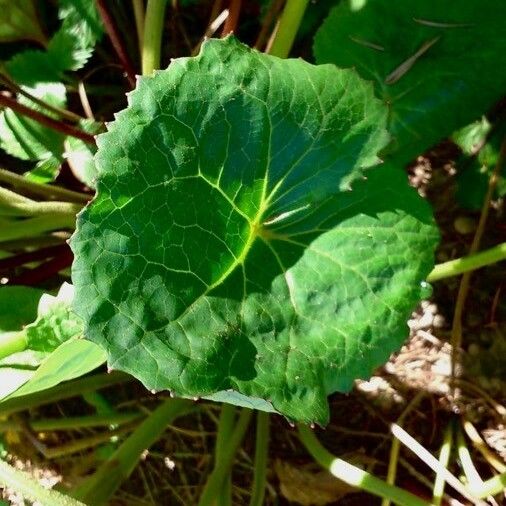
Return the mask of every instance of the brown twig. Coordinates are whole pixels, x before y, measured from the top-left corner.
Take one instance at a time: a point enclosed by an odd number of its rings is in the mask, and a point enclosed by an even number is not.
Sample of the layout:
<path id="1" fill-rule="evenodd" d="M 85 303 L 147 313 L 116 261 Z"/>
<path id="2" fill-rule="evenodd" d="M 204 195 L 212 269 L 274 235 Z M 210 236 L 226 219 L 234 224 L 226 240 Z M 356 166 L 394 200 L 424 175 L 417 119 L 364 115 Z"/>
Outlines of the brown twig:
<path id="1" fill-rule="evenodd" d="M 456 301 L 451 334 L 452 356 L 452 370 L 451 372 L 452 384 L 458 375 L 458 350 L 460 350 L 462 342 L 462 318 L 469 289 L 472 271 L 463 274 L 459 288 Z M 506 137 L 502 142 L 498 161 L 490 178 L 487 192 L 482 207 L 479 222 L 468 254 L 473 254 L 478 251 L 484 231 L 489 212 L 491 202 L 497 183 L 499 175 L 506 158 Z"/>
<path id="2" fill-rule="evenodd" d="M 35 268 L 27 271 L 20 275 L 9 279 L 8 282 L 9 285 L 30 285 L 28 286 L 36 285 L 50 278 L 71 265 L 73 260 L 73 255 L 70 249 L 68 248 L 61 252 L 58 256 Z"/>
<path id="3" fill-rule="evenodd" d="M 229 14 L 224 24 L 222 32 L 222 38 L 232 33 L 236 30 L 239 18 L 241 8 L 242 0 L 230 0 L 229 9 Z"/>
<path id="4" fill-rule="evenodd" d="M 134 88 L 136 83 L 134 67 L 129 57 L 125 47 L 106 3 L 106 0 L 96 0 L 96 5 L 104 25 L 106 31 L 111 41 L 113 47 L 126 73 L 126 77 L 131 87 Z"/>
<path id="5" fill-rule="evenodd" d="M 55 257 L 69 249 L 69 246 L 65 244 L 60 244 L 62 245 L 51 246 L 38 249 L 33 251 L 16 254 L 0 259 L 0 271 L 15 268 L 35 261 L 39 261 Z"/>
<path id="6" fill-rule="evenodd" d="M 285 0 L 274 0 L 271 4 L 266 14 L 265 14 L 261 29 L 258 36 L 254 46 L 256 49 L 261 50 L 265 45 L 267 41 L 269 33 L 271 32 L 274 21 L 278 16 L 282 10 Z"/>
<path id="7" fill-rule="evenodd" d="M 0 82 L 14 93 L 22 95 L 34 103 L 47 110 L 54 113 L 58 116 L 74 122 L 78 122 L 84 118 L 72 112 L 62 108 L 54 106 L 46 102 L 30 93 L 11 80 L 7 75 L 0 73 Z"/>
<path id="8" fill-rule="evenodd" d="M 90 144 L 95 144 L 95 140 L 93 136 L 73 126 L 50 117 L 40 112 L 30 108 L 20 103 L 14 99 L 6 96 L 0 93 L 0 106 L 6 107 L 11 109 L 15 112 L 28 117 L 47 127 L 67 135 L 73 136 Z"/>

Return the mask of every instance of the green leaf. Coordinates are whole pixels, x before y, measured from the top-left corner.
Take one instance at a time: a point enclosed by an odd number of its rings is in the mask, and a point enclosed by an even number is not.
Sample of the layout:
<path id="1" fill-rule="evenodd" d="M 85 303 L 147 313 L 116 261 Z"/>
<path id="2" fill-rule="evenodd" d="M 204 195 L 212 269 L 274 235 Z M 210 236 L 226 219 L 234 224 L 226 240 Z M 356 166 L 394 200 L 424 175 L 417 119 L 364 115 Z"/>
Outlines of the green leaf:
<path id="1" fill-rule="evenodd" d="M 506 38 L 497 35 L 504 31 L 504 19 L 506 15 L 506 2 L 491 0 L 461 0 L 457 2 L 442 2 L 438 0 L 368 0 L 360 9 L 349 0 L 336 7 L 317 33 L 314 46 L 314 53 L 318 63 L 333 63 L 340 67 L 354 67 L 364 78 L 373 80 L 377 94 L 390 108 L 389 129 L 394 137 L 397 160 L 401 163 L 409 161 L 459 128 L 477 119 L 503 96 L 506 85 Z"/>
<path id="2" fill-rule="evenodd" d="M 22 40 L 32 40 L 45 45 L 46 39 L 39 24 L 37 13 L 34 4 L 32 0 L 0 0 L 0 42 L 6 42 Z"/>
<path id="3" fill-rule="evenodd" d="M 83 332 L 83 327 L 82 322 L 71 309 L 71 302 L 73 298 L 73 287 L 65 282 L 60 289 L 56 297 L 46 294 L 41 297 L 38 307 L 38 317 L 33 323 L 25 327 L 24 331 L 26 336 L 28 348 L 35 351 L 50 352 L 54 350 L 62 343 L 71 339 L 82 336 Z"/>
<path id="4" fill-rule="evenodd" d="M 328 418 L 327 394 L 350 389 L 355 378 L 367 376 L 400 346 L 407 333 L 406 319 L 420 298 L 420 283 L 431 269 L 437 234 L 427 205 L 407 184 L 405 175 L 395 167 L 385 166 L 362 173 L 378 161 L 376 154 L 386 143 L 386 109 L 373 95 L 373 89 L 351 70 L 339 70 L 330 65 L 316 67 L 301 60 L 281 60 L 250 49 L 231 38 L 206 41 L 199 57 L 176 59 L 167 70 L 140 80 L 126 108 L 99 138 L 97 198 L 81 214 L 71 243 L 75 256 L 72 275 L 76 289 L 75 310 L 84 319 L 86 337 L 107 349 L 109 366 L 130 372 L 151 389 L 169 389 L 180 395 L 207 396 L 228 390 L 268 402 L 279 412 L 292 419 L 325 423 Z"/>
<path id="5" fill-rule="evenodd" d="M 1 287 L 0 292 L 0 304 L 12 313 L 11 318 L 1 315 L 0 320 L 0 331 L 8 330 L 21 332 L 25 338 L 27 350 L 10 355 L 0 360 L 0 399 L 23 395 L 46 389 L 68 380 L 83 375 L 104 363 L 106 354 L 100 347 L 82 339 L 83 323 L 71 309 L 71 303 L 74 295 L 72 286 L 64 283 L 55 297 L 37 290 L 20 287 Z M 34 307 L 38 299 L 37 315 L 34 314 Z M 30 320 L 34 321 L 21 329 Z M 0 333 L 0 339 L 7 333 Z"/>
<path id="6" fill-rule="evenodd" d="M 469 209 L 478 210 L 482 207 L 488 188 L 490 178 L 499 159 L 501 144 L 506 137 L 506 120 L 502 119 L 493 126 L 485 120 L 474 123 L 454 134 L 453 139 L 465 153 L 457 162 L 457 184 L 456 197 L 460 205 Z M 494 194 L 494 198 L 506 196 L 506 180 L 503 175 L 499 174 Z"/>
<path id="7" fill-rule="evenodd" d="M 74 137 L 68 136 L 65 142 L 65 156 L 72 171 L 76 178 L 91 188 L 95 188 L 95 183 L 97 176 L 96 163 L 95 165 L 94 156 L 96 152 L 96 146 L 92 145 Z M 98 134 L 101 131 L 102 125 L 92 120 L 87 119 L 80 122 L 81 129 L 94 135 Z"/>
<path id="8" fill-rule="evenodd" d="M 0 289 L 0 335 L 4 332 L 21 330 L 23 326 L 31 322 L 36 318 L 38 303 L 43 293 L 42 290 L 30 287 L 20 286 L 2 286 Z"/>
<path id="9" fill-rule="evenodd" d="M 87 0 L 59 0 L 60 7 L 59 16 L 62 21 L 62 26 L 49 43 L 48 52 L 51 58 L 57 60 L 62 70 L 77 70 L 83 67 L 90 57 L 96 44 L 100 39 L 103 32 L 100 17 L 93 1 Z"/>
<path id="10" fill-rule="evenodd" d="M 106 359 L 106 355 L 103 349 L 91 342 L 81 339 L 73 339 L 63 343 L 41 363 L 37 370 L 23 386 L 11 394 L 9 398 L 18 397 L 30 394 L 47 389 L 69 380 L 82 376 L 95 369 L 104 363 Z"/>
<path id="11" fill-rule="evenodd" d="M 52 82 L 61 80 L 64 72 L 71 70 L 77 70 L 83 67 L 90 57 L 97 42 L 102 35 L 102 28 L 97 10 L 93 1 L 87 0 L 60 0 L 59 17 L 62 21 L 61 26 L 50 40 L 46 51 L 38 50 L 27 50 L 15 56 L 5 65 L 10 75 L 17 83 L 32 86 L 42 82 Z"/>
<path id="12" fill-rule="evenodd" d="M 7 109 L 0 114 L 0 147 L 11 155 L 24 160 L 45 161 L 53 160 L 53 165 L 62 160 L 64 135 L 42 125 L 36 121 Z M 60 83 L 44 83 L 31 88 L 25 87 L 26 90 L 36 97 L 54 106 L 61 107 L 65 105 L 65 87 Z M 41 110 L 40 106 L 23 96 L 18 97 L 19 102 L 36 110 Z M 44 114 L 48 112 L 43 109 Z"/>

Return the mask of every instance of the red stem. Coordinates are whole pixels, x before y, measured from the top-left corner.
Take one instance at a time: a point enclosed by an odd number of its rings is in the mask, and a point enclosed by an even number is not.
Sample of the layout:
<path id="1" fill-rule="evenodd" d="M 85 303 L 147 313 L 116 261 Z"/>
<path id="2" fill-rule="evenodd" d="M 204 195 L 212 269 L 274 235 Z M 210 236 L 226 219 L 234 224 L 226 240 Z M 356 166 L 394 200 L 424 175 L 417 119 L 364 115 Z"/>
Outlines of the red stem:
<path id="1" fill-rule="evenodd" d="M 50 278 L 55 275 L 60 271 L 70 266 L 73 260 L 73 254 L 69 248 L 65 250 L 58 256 L 41 265 L 22 274 L 16 277 L 10 278 L 8 282 L 9 285 L 36 285 Z"/>
<path id="2" fill-rule="evenodd" d="M 126 73 L 127 79 L 132 88 L 135 88 L 136 81 L 134 68 L 125 48 L 123 42 L 112 17 L 105 0 L 96 0 L 96 5 L 103 22 L 105 28 L 114 49 Z"/>
<path id="3" fill-rule="evenodd" d="M 222 38 L 229 34 L 234 32 L 237 26 L 240 12 L 241 8 L 242 0 L 230 0 L 229 10 L 229 14 L 227 18 L 223 27 L 222 34 Z"/>
<path id="4" fill-rule="evenodd" d="M 14 99 L 0 93 L 0 105 L 11 109 L 15 112 L 28 117 L 47 127 L 67 135 L 73 136 L 90 144 L 95 144 L 94 136 L 83 131 L 75 127 L 58 120 L 52 118 L 40 112 L 30 108 L 20 103 Z"/>
<path id="5" fill-rule="evenodd" d="M 43 260 L 48 258 L 52 258 L 57 256 L 69 248 L 67 244 L 62 244 L 38 249 L 33 251 L 12 255 L 6 258 L 0 259 L 0 271 L 11 269 L 24 265 L 31 262 Z"/>

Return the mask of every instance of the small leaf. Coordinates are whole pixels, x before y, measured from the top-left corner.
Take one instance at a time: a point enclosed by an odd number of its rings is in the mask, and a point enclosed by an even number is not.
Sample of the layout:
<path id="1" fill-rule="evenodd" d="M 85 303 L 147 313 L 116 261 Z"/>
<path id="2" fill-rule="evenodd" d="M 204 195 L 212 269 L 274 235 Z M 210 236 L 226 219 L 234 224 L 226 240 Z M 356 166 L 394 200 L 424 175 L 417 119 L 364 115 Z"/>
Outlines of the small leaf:
<path id="1" fill-rule="evenodd" d="M 0 289 L 0 333 L 4 332 L 21 330 L 23 326 L 33 321 L 37 315 L 37 309 L 40 298 L 43 294 L 42 290 L 30 287 L 20 286 L 2 286 Z"/>
<path id="2" fill-rule="evenodd" d="M 58 81 L 62 79 L 64 72 L 71 70 L 77 70 L 83 67 L 90 57 L 97 42 L 102 34 L 102 28 L 97 10 L 93 1 L 85 0 L 60 0 L 59 18 L 63 21 L 60 28 L 50 40 L 46 51 L 38 50 L 28 50 L 14 56 L 10 61 L 6 63 L 6 67 L 12 79 L 19 84 L 34 86 L 39 83 Z"/>
<path id="3" fill-rule="evenodd" d="M 506 15 L 506 2 L 494 0 L 461 0 L 457 2 L 442 2 L 438 0 L 369 0 L 358 8 L 352 0 L 344 0 L 333 11 L 316 34 L 314 46 L 314 54 L 318 63 L 332 63 L 340 67 L 354 67 L 364 78 L 373 80 L 377 94 L 390 108 L 389 130 L 393 133 L 396 160 L 400 163 L 408 162 L 439 141 L 449 136 L 457 129 L 479 118 L 503 96 L 506 85 L 506 38 L 496 36 L 504 30 L 503 21 Z"/>
<path id="4" fill-rule="evenodd" d="M 47 352 L 53 351 L 62 343 L 71 339 L 82 336 L 83 332 L 83 327 L 82 322 L 71 309 L 71 303 L 73 296 L 73 287 L 65 282 L 60 289 L 56 297 L 46 294 L 41 297 L 38 307 L 38 318 L 24 329 L 29 349 L 38 351 Z"/>
<path id="5" fill-rule="evenodd" d="M 38 16 L 34 5 L 33 0 L 0 0 L 0 42 L 6 42 L 22 40 L 33 40 L 45 45 L 46 39 L 38 21 Z"/>
<path id="6" fill-rule="evenodd" d="M 457 186 L 456 197 L 460 205 L 469 209 L 478 210 L 482 207 L 488 188 L 490 178 L 499 159 L 501 144 L 506 137 L 506 120 L 497 122 L 493 127 L 489 125 L 487 130 L 475 124 L 469 126 L 466 133 L 461 131 L 453 138 L 465 153 L 457 162 Z M 506 180 L 503 175 L 499 174 L 494 194 L 494 198 L 506 196 Z M 475 146 L 479 147 L 477 152 Z M 473 148 L 469 149 L 472 144 Z"/>
<path id="7" fill-rule="evenodd" d="M 74 137 L 68 136 L 65 141 L 65 156 L 72 171 L 76 178 L 91 188 L 95 188 L 95 184 L 97 177 L 96 165 L 94 160 L 94 156 L 96 152 L 96 146 L 92 145 Z M 102 125 L 92 120 L 87 119 L 80 122 L 81 129 L 94 135 L 100 132 Z"/>
<path id="8" fill-rule="evenodd" d="M 104 363 L 106 359 L 106 355 L 103 349 L 91 342 L 80 339 L 73 339 L 63 343 L 59 346 L 44 360 L 41 363 L 37 370 L 23 386 L 11 394 L 10 398 L 23 396 L 47 389 L 66 381 L 80 377 L 95 369 Z"/>
<path id="9" fill-rule="evenodd" d="M 431 269 L 437 236 L 429 208 L 409 185 L 400 169 L 390 166 L 366 170 L 378 162 L 377 152 L 385 146 L 387 110 L 355 72 L 326 65 L 317 67 L 300 60 L 283 60 L 256 52 L 231 38 L 206 41 L 198 57 L 175 60 L 167 70 L 141 80 L 129 99 L 129 105 L 98 139 L 97 167 L 99 175 L 95 200 L 81 214 L 71 243 L 75 256 L 72 275 L 76 289 L 75 310 L 84 320 L 86 337 L 107 349 L 109 366 L 132 373 L 151 390 L 169 389 L 182 396 L 207 396 L 229 389 L 264 401 L 289 418 L 323 424 L 328 420 L 327 394 L 350 389 L 355 378 L 366 376 L 400 346 L 407 333 L 407 319 L 420 297 L 420 283 Z"/>
<path id="10" fill-rule="evenodd" d="M 27 347 L 25 351 L 8 356 L 0 361 L 0 399 L 23 395 L 46 389 L 68 380 L 83 375 L 104 363 L 106 355 L 101 348 L 90 342 L 81 339 L 83 331 L 82 322 L 70 308 L 73 297 L 73 286 L 64 283 L 55 297 L 45 293 L 40 297 L 41 292 L 23 287 L 4 287 L 0 289 L 0 302 L 7 301 L 10 293 L 12 307 L 18 310 L 17 318 L 10 320 L 3 315 L 0 319 L 1 330 L 8 329 L 23 332 L 26 338 Z M 21 325 L 34 318 L 33 298 L 39 297 L 36 320 L 22 329 Z M 26 302 L 25 306 L 19 305 Z"/>
<path id="11" fill-rule="evenodd" d="M 11 155 L 24 160 L 41 161 L 55 160 L 62 161 L 64 135 L 42 125 L 36 121 L 16 113 L 10 109 L 3 111 L 0 115 L 0 146 Z M 61 107 L 65 105 L 65 87 L 60 83 L 47 83 L 38 85 L 33 88 L 24 88 L 36 97 L 43 100 L 51 105 Z M 40 111 L 42 108 L 21 94 L 18 99 L 20 103 Z M 42 109 L 44 113 L 49 115 L 46 110 Z"/>

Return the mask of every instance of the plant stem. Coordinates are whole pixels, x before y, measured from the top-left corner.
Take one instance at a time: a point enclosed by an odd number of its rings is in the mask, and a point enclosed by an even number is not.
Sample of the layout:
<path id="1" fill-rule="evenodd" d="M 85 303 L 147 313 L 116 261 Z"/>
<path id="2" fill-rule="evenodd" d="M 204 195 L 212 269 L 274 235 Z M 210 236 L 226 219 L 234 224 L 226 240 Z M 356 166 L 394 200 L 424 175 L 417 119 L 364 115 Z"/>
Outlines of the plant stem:
<path id="1" fill-rule="evenodd" d="M 100 15 L 107 33 L 120 62 L 125 71 L 127 79 L 131 87 L 135 88 L 135 72 L 127 52 L 112 16 L 108 8 L 106 0 L 96 0 L 97 9 Z"/>
<path id="2" fill-rule="evenodd" d="M 227 447 L 230 434 L 232 433 L 236 416 L 236 409 L 234 405 L 226 404 L 222 404 L 218 426 L 215 448 L 215 463 L 220 462 Z M 224 481 L 223 485 L 220 490 L 216 503 L 220 506 L 232 506 L 231 485 L 231 476 L 229 474 Z"/>
<path id="3" fill-rule="evenodd" d="M 86 428 L 91 428 L 115 425 L 123 425 L 143 418 L 145 414 L 138 412 L 131 412 L 127 413 L 118 413 L 103 415 L 99 414 L 77 417 L 52 418 L 28 421 L 29 428 L 35 432 L 60 431 L 72 430 Z M 22 431 L 24 427 L 15 421 L 0 421 L 0 432 L 7 431 Z"/>
<path id="4" fill-rule="evenodd" d="M 254 477 L 251 496 L 249 506 L 261 506 L 264 504 L 267 470 L 267 465 L 269 441 L 269 413 L 261 411 L 257 411 L 256 439 L 254 469 Z"/>
<path id="5" fill-rule="evenodd" d="M 221 36 L 224 37 L 232 33 L 236 30 L 239 18 L 241 8 L 242 0 L 230 0 L 229 7 L 229 12 L 228 16 L 225 21 L 222 32 Z"/>
<path id="6" fill-rule="evenodd" d="M 79 204 L 65 202 L 53 201 L 35 202 L 37 201 L 26 201 L 22 202 L 13 200 L 7 196 L 5 199 L 3 194 L 6 190 L 0 188 L 0 203 L 9 208 L 11 212 L 18 216 L 43 216 L 47 215 L 54 216 L 70 216 L 74 219 L 83 206 Z"/>
<path id="7" fill-rule="evenodd" d="M 0 335 L 0 360 L 12 354 L 26 350 L 27 343 L 25 334 L 23 332 L 19 332 L 5 332 Z"/>
<path id="8" fill-rule="evenodd" d="M 2 94 L 0 94 L 0 106 L 6 107 L 11 109 L 15 112 L 25 116 L 38 122 L 42 125 L 66 135 L 70 135 L 90 144 L 95 144 L 94 136 L 75 127 L 55 119 L 22 104 L 12 98 Z"/>
<path id="9" fill-rule="evenodd" d="M 0 242 L 9 241 L 25 238 L 43 234 L 47 232 L 65 229 L 73 229 L 75 226 L 75 215 L 47 215 L 43 216 L 39 216 L 22 220 L 12 220 L 7 224 L 3 224 L 0 230 Z"/>
<path id="10" fill-rule="evenodd" d="M 454 396 L 457 391 L 454 380 L 458 377 L 458 364 L 459 358 L 458 353 L 461 347 L 462 341 L 462 319 L 469 290 L 472 272 L 465 272 L 462 277 L 457 295 L 451 330 L 450 343 L 452 347 L 451 362 L 451 389 Z M 490 177 L 487 192 L 482 207 L 479 221 L 470 249 L 470 254 L 474 254 L 478 251 L 484 231 L 489 212 L 491 202 L 502 166 L 506 158 L 506 136 L 502 141 L 498 159 L 492 174 Z"/>
<path id="11" fill-rule="evenodd" d="M 143 0 L 132 0 L 134 15 L 136 26 L 137 33 L 139 46 L 139 51 L 141 55 L 142 53 L 144 33 L 144 4 Z"/>
<path id="12" fill-rule="evenodd" d="M 16 254 L 0 259 L 0 271 L 3 270 L 12 269 L 27 264 L 44 260 L 48 258 L 54 258 L 69 248 L 67 244 L 60 244 L 62 245 L 51 246 L 17 254 Z"/>
<path id="13" fill-rule="evenodd" d="M 11 488 L 30 501 L 37 502 L 46 506 L 85 506 L 84 504 L 70 497 L 53 490 L 49 490 L 45 488 L 36 480 L 26 473 L 16 469 L 0 459 L 0 483 L 2 487 Z"/>
<path id="14" fill-rule="evenodd" d="M 461 274 L 481 268 L 498 262 L 506 259 L 506 242 L 505 242 L 491 248 L 472 255 L 459 258 L 436 265 L 427 278 L 427 282 L 432 282 Z"/>
<path id="15" fill-rule="evenodd" d="M 92 504 L 98 506 L 107 502 L 124 480 L 128 478 L 135 468 L 143 452 L 150 447 L 161 437 L 167 426 L 176 418 L 190 412 L 195 408 L 192 402 L 181 399 L 168 399 L 158 406 L 121 445 L 107 461 L 103 463 L 95 473 L 81 484 L 75 492 L 74 496 L 87 504 Z"/>
<path id="16" fill-rule="evenodd" d="M 449 462 L 452 448 L 454 424 L 451 420 L 446 428 L 439 456 L 439 462 L 442 468 L 447 469 Z M 433 501 L 434 506 L 440 506 L 443 498 L 445 486 L 445 479 L 442 473 L 438 470 L 436 473 L 433 489 Z"/>
<path id="17" fill-rule="evenodd" d="M 144 30 L 144 36 L 142 52 L 142 74 L 146 76 L 151 74 L 154 70 L 160 68 L 161 47 L 164 22 L 164 17 L 167 0 L 148 0 L 146 10 Z"/>
<path id="18" fill-rule="evenodd" d="M 506 473 L 502 473 L 484 482 L 480 489 L 474 491 L 477 497 L 481 498 L 485 498 L 496 495 L 502 492 L 506 489 Z"/>
<path id="19" fill-rule="evenodd" d="M 461 481 L 449 471 L 441 465 L 437 459 L 425 448 L 402 428 L 396 424 L 391 424 L 391 433 L 397 438 L 421 460 L 435 472 L 440 472 L 448 484 L 464 497 L 474 504 L 481 506 L 488 506 L 484 502 L 475 497 L 469 489 L 463 485 Z"/>
<path id="20" fill-rule="evenodd" d="M 391 485 L 395 484 L 397 472 L 397 467 L 399 459 L 400 443 L 397 438 L 393 438 L 391 448 L 387 473 L 386 482 Z M 418 405 L 425 393 L 424 391 L 420 391 L 409 403 L 405 408 L 397 420 L 397 424 L 402 425 L 407 415 Z M 390 506 L 390 499 L 384 498 L 382 502 L 382 506 Z"/>
<path id="21" fill-rule="evenodd" d="M 69 247 L 63 250 L 59 255 L 42 264 L 32 269 L 26 270 L 17 276 L 9 278 L 9 284 L 30 285 L 36 285 L 52 277 L 67 268 L 70 267 L 73 261 L 73 254 Z"/>
<path id="22" fill-rule="evenodd" d="M 197 506 L 211 506 L 218 497 L 220 489 L 227 475 L 230 471 L 236 452 L 245 434 L 253 411 L 246 408 L 242 408 L 238 421 L 234 430 L 228 440 L 228 444 L 221 457 L 220 462 L 216 462 L 213 471 L 209 476 Z"/>
<path id="23" fill-rule="evenodd" d="M 117 372 L 99 374 L 72 381 L 62 383 L 49 389 L 19 397 L 5 400 L 0 403 L 0 415 L 4 417 L 20 411 L 26 410 L 43 405 L 56 402 L 83 394 L 83 393 L 100 389 L 127 382 L 133 381 L 132 377 L 123 373 Z"/>
<path id="24" fill-rule="evenodd" d="M 47 110 L 61 117 L 74 122 L 78 122 L 84 118 L 72 112 L 65 109 L 54 106 L 44 101 L 28 92 L 13 81 L 9 77 L 2 73 L 0 73 L 0 82 L 10 89 L 14 93 L 22 95 L 27 98 L 34 103 Z"/>
<path id="25" fill-rule="evenodd" d="M 457 430 L 457 438 L 456 436 L 457 444 L 457 453 L 459 458 L 460 464 L 466 478 L 468 486 L 472 491 L 481 489 L 483 482 L 476 468 L 473 463 L 472 458 L 463 435 L 460 426 Z"/>
<path id="26" fill-rule="evenodd" d="M 0 182 L 6 183 L 16 188 L 22 189 L 50 200 L 57 198 L 72 202 L 86 204 L 90 199 L 92 197 L 86 194 L 73 191 L 60 187 L 52 185 L 44 185 L 33 182 L 19 175 L 4 169 L 0 169 Z"/>
<path id="27" fill-rule="evenodd" d="M 387 483 L 371 474 L 336 457 L 326 450 L 317 439 L 312 430 L 305 426 L 298 426 L 300 440 L 307 450 L 319 464 L 330 472 L 334 476 L 349 485 L 366 491 L 376 496 L 389 499 L 400 506 L 430 506 L 429 504 L 416 496 L 402 489 Z"/>
<path id="28" fill-rule="evenodd" d="M 506 466 L 501 459 L 500 459 L 491 451 L 474 426 L 469 420 L 463 420 L 462 423 L 463 428 L 467 435 L 471 440 L 474 446 L 482 455 L 488 463 L 500 473 L 506 473 Z"/>
<path id="29" fill-rule="evenodd" d="M 310 0 L 288 0 L 285 6 L 278 25 L 272 42 L 268 51 L 269 54 L 283 58 L 286 58 L 290 52 L 305 11 Z"/>

